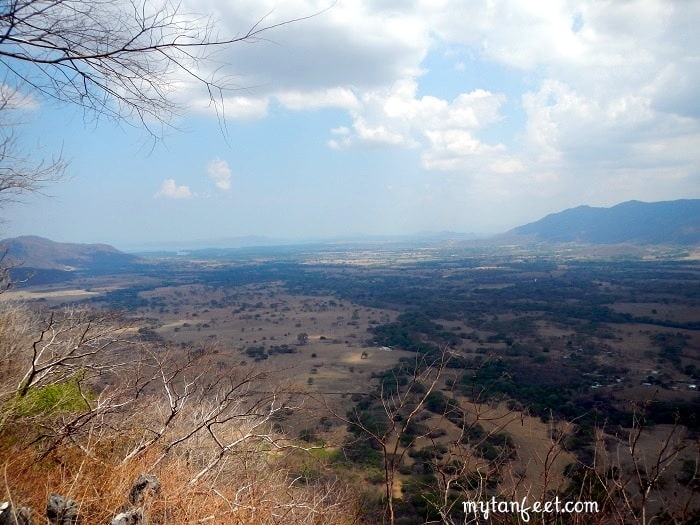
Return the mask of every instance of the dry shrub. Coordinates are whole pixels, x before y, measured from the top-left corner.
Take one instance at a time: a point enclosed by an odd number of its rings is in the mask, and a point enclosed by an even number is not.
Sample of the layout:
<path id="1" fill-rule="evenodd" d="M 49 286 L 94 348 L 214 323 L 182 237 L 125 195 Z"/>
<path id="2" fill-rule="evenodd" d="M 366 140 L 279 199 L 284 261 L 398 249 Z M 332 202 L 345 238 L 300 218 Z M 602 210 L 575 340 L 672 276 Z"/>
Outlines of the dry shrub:
<path id="1" fill-rule="evenodd" d="M 239 461 L 233 456 L 228 469 L 223 469 L 214 476 L 195 484 L 190 483 L 192 473 L 183 461 L 170 461 L 163 463 L 153 472 L 161 483 L 161 492 L 146 500 L 144 511 L 149 523 L 178 524 L 209 521 L 222 524 L 263 524 L 270 523 L 339 524 L 352 522 L 355 502 L 352 496 L 337 480 L 318 480 L 307 485 L 291 480 L 286 471 L 277 465 L 264 462 L 261 455 L 256 465 Z M 65 448 L 60 451 L 60 457 L 53 457 L 39 465 L 30 451 L 13 451 L 5 463 L 5 498 L 13 500 L 16 504 L 27 505 L 37 510 L 45 508 L 47 497 L 53 492 L 68 496 L 77 502 L 84 525 L 109 523 L 116 513 L 128 505 L 127 498 L 132 483 L 142 472 L 148 457 L 120 465 L 86 457 L 80 450 Z"/>
<path id="2" fill-rule="evenodd" d="M 30 312 L 21 303 L 0 302 L 0 368 L 3 372 L 3 376 L 0 382 L 0 403 L 13 394 L 17 386 L 14 380 L 18 380 L 20 376 L 19 372 L 21 363 L 21 356 L 31 344 L 30 336 L 33 319 Z"/>
<path id="3" fill-rule="evenodd" d="M 39 518 L 51 493 L 58 493 L 76 501 L 83 525 L 103 525 L 129 506 L 128 495 L 133 482 L 144 472 L 158 477 L 162 490 L 146 499 L 143 510 L 149 524 L 213 523 L 218 524 L 343 524 L 356 522 L 357 499 L 353 492 L 321 464 L 313 468 L 313 476 L 296 474 L 299 465 L 312 460 L 312 456 L 271 430 L 275 413 L 288 408 L 287 398 L 276 392 L 256 395 L 255 388 L 262 376 L 248 370 L 237 376 L 212 376 L 205 354 L 175 355 L 164 350 L 135 345 L 130 349 L 138 359 L 113 360 L 107 385 L 85 379 L 81 388 L 93 387 L 93 396 L 85 396 L 85 407 L 62 404 L 31 412 L 10 409 L 26 369 L 37 329 L 29 310 L 2 305 L 0 312 L 0 335 L 5 351 L 3 364 L 14 362 L 22 365 L 7 369 L 0 407 L 4 422 L 0 436 L 0 461 L 4 477 L 2 499 L 11 500 L 15 506 L 30 506 Z M 49 381 L 31 386 L 27 394 L 52 386 L 70 384 L 79 365 L 93 371 L 100 355 L 88 355 L 81 364 L 72 362 L 70 368 L 53 370 Z M 53 343 L 52 353 L 71 352 L 76 340 L 67 337 L 66 344 Z"/>

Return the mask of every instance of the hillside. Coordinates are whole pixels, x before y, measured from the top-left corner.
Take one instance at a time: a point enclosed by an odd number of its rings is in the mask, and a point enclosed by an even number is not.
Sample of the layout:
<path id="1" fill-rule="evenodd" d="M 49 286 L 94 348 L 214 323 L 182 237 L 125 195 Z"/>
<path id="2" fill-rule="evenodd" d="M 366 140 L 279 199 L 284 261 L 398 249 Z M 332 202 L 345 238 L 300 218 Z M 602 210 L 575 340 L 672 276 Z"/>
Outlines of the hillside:
<path id="1" fill-rule="evenodd" d="M 6 263 L 32 269 L 69 271 L 82 270 L 103 270 L 121 267 L 138 262 L 139 258 L 122 252 L 109 245 L 101 244 L 91 244 L 61 243 L 37 236 L 21 236 L 0 241 L 0 247 L 6 251 Z"/>
<path id="2" fill-rule="evenodd" d="M 628 201 L 609 208 L 582 206 L 549 215 L 535 222 L 518 227 L 507 233 L 511 235 L 535 237 L 537 240 L 549 242 L 578 242 L 596 244 L 610 244 L 627 243 L 647 245 L 652 244 L 695 245 L 700 243 L 700 199 L 648 203 L 637 201 Z"/>

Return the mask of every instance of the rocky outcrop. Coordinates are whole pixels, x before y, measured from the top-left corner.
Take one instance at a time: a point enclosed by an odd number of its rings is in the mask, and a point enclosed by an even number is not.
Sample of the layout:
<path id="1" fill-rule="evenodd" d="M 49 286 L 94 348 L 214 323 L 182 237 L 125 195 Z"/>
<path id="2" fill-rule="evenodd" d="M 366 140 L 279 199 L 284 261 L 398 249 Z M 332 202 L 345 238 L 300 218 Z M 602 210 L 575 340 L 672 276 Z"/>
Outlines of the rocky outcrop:
<path id="1" fill-rule="evenodd" d="M 55 494 L 51 494 L 48 499 L 46 511 L 46 515 L 51 525 L 74 525 L 78 523 L 78 508 L 76 503 L 74 500 Z"/>
<path id="2" fill-rule="evenodd" d="M 144 516 L 143 506 L 147 498 L 160 493 L 160 483 L 155 476 L 142 474 L 136 480 L 129 491 L 128 500 L 129 504 L 124 507 L 120 513 L 115 516 L 109 525 L 148 525 Z M 78 525 L 80 521 L 78 506 L 74 500 L 57 494 L 51 494 L 48 499 L 46 510 L 46 517 L 50 525 Z M 32 518 L 32 509 L 25 507 L 20 507 L 15 510 L 11 502 L 7 501 L 0 503 L 0 525 L 34 525 Z"/>
<path id="3" fill-rule="evenodd" d="M 31 511 L 29 508 L 23 507 L 14 510 L 11 502 L 8 501 L 0 503 L 0 525 L 32 525 L 31 515 Z"/>

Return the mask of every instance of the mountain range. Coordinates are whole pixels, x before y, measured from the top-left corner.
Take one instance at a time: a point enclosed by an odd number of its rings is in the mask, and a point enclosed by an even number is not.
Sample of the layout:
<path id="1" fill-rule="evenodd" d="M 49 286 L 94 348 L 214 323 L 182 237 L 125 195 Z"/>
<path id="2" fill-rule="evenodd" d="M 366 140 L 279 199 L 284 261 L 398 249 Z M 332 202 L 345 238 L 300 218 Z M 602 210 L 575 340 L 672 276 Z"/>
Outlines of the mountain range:
<path id="1" fill-rule="evenodd" d="M 511 236 L 533 238 L 538 241 L 554 243 L 615 244 L 666 245 L 700 245 L 700 199 L 684 199 L 679 200 L 648 203 L 637 201 L 628 201 L 609 208 L 582 206 L 551 214 L 537 221 L 515 228 L 507 234 Z"/>
<path id="2" fill-rule="evenodd" d="M 138 262 L 138 257 L 122 252 L 107 244 L 87 244 L 55 242 L 39 236 L 21 236 L 0 241 L 0 245 L 6 254 L 2 264 L 9 266 L 20 266 L 24 268 L 71 271 L 86 270 L 107 270 L 111 268 L 120 267 Z"/>
<path id="3" fill-rule="evenodd" d="M 684 199 L 680 200 L 649 203 L 637 201 L 628 201 L 609 208 L 581 206 L 548 215 L 537 221 L 517 227 L 495 239 L 507 238 L 511 242 L 576 243 L 598 245 L 625 244 L 648 245 L 700 245 L 700 199 Z M 38 236 L 22 236 L 0 241 L 5 254 L 1 264 L 8 266 L 65 272 L 82 271 L 108 271 L 129 266 L 141 261 L 140 257 L 122 252 L 106 244 L 59 243 Z M 466 243 L 472 235 L 443 232 L 439 234 L 421 234 L 411 237 L 414 241 L 432 239 L 436 242 L 458 239 Z M 402 240 L 407 241 L 410 236 L 404 236 Z"/>

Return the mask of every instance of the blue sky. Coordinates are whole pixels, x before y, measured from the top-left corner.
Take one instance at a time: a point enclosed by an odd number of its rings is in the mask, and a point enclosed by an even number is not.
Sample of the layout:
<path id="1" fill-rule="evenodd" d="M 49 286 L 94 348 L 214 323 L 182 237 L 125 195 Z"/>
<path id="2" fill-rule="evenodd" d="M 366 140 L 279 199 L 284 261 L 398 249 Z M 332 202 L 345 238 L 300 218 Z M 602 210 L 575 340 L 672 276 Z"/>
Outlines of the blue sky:
<path id="1" fill-rule="evenodd" d="M 565 208 L 581 205 L 608 206 L 630 199 L 652 201 L 700 197 L 700 36 L 700 3 L 654 1 L 578 1 L 574 2 L 339 0 L 328 9 L 329 2 L 306 0 L 204 0 L 184 2 L 185 8 L 214 16 L 220 34 L 241 33 L 266 14 L 268 24 L 317 12 L 318 16 L 270 31 L 263 40 L 222 50 L 201 66 L 228 75 L 239 89 L 226 94 L 223 117 L 216 115 L 200 87 L 181 81 L 172 95 L 184 108 L 162 140 L 154 143 L 143 129 L 102 119 L 96 122 L 76 108 L 39 98 L 24 112 L 21 136 L 26 149 L 40 148 L 46 154 L 61 150 L 70 163 L 69 178 L 44 189 L 49 196 L 31 195 L 3 210 L 2 237 L 34 234 L 69 242 L 106 242 L 128 250 L 155 243 L 200 242 L 222 245 L 225 238 L 254 235 L 294 240 L 439 231 L 498 233 Z"/>

